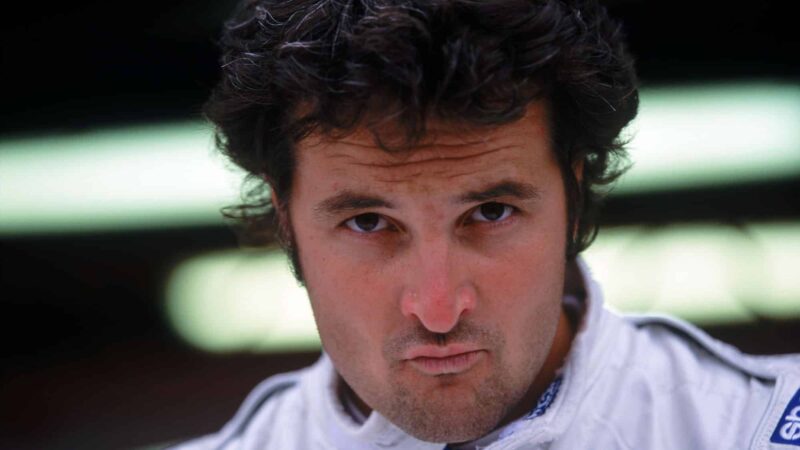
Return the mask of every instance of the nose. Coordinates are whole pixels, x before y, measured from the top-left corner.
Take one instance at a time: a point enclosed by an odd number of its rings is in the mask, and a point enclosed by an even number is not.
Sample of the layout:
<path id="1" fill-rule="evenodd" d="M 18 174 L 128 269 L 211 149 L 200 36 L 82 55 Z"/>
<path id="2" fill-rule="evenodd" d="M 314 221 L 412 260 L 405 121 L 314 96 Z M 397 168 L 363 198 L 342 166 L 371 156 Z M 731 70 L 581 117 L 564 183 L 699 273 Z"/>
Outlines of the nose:
<path id="1" fill-rule="evenodd" d="M 435 333 L 447 333 L 454 328 L 462 317 L 474 309 L 477 302 L 475 289 L 464 269 L 465 265 L 454 258 L 448 244 L 426 245 L 410 263 L 410 272 L 401 295 L 401 310 L 404 316 L 417 320 L 428 330 Z"/>

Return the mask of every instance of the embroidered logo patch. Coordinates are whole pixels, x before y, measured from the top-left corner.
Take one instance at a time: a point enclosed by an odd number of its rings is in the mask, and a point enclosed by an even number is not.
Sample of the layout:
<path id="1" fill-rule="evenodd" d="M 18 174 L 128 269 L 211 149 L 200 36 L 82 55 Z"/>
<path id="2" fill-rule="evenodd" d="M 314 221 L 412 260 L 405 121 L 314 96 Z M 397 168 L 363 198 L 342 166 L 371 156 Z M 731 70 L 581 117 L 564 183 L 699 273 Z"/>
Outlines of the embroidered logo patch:
<path id="1" fill-rule="evenodd" d="M 559 376 L 549 385 L 545 392 L 541 395 L 535 408 L 524 417 L 525 420 L 529 420 L 540 416 L 544 414 L 555 399 L 558 393 L 563 378 Z"/>
<path id="2" fill-rule="evenodd" d="M 787 406 L 778 425 L 771 436 L 770 442 L 774 443 L 787 444 L 796 446 L 800 446 L 800 390 L 798 390 L 793 397 Z"/>
<path id="3" fill-rule="evenodd" d="M 554 379 L 545 391 L 540 397 L 535 408 L 520 419 L 511 423 L 501 430 L 498 440 L 504 439 L 510 436 L 523 426 L 523 422 L 531 420 L 537 417 L 542 416 L 553 403 L 557 395 L 562 382 L 562 377 L 560 376 Z M 448 450 L 447 448 L 443 450 Z"/>

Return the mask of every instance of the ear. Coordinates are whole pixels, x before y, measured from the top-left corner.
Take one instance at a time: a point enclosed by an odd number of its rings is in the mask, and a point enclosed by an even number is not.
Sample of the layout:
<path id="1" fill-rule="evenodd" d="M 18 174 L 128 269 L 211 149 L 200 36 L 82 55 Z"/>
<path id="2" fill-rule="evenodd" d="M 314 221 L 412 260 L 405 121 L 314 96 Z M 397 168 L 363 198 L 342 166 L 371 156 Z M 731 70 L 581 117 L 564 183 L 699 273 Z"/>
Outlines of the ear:
<path id="1" fill-rule="evenodd" d="M 281 209 L 282 209 L 279 201 L 274 189 L 271 184 L 269 186 L 271 203 L 276 212 L 276 213 L 280 213 Z"/>
<path id="2" fill-rule="evenodd" d="M 582 157 L 577 161 L 572 164 L 572 168 L 575 179 L 580 187 L 580 185 L 583 179 L 584 157 Z"/>

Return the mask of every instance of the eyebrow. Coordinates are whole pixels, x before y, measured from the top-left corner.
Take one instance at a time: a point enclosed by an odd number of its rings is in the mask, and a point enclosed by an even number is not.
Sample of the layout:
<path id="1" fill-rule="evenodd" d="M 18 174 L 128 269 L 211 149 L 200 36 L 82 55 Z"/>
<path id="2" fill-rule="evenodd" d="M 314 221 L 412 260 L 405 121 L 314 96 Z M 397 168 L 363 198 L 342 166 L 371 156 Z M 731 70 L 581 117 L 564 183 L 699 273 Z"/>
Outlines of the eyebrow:
<path id="1" fill-rule="evenodd" d="M 528 183 L 524 183 L 512 181 L 501 181 L 501 182 L 493 184 L 481 190 L 468 192 L 458 198 L 458 203 L 467 203 L 484 202 L 496 199 L 502 197 L 515 197 L 521 200 L 528 200 L 540 197 L 540 190 Z"/>
<path id="2" fill-rule="evenodd" d="M 314 209 L 317 215 L 324 216 L 334 216 L 346 212 L 380 207 L 387 208 L 394 208 L 392 203 L 379 197 L 361 194 L 349 190 L 345 190 L 325 200 L 317 205 Z"/>

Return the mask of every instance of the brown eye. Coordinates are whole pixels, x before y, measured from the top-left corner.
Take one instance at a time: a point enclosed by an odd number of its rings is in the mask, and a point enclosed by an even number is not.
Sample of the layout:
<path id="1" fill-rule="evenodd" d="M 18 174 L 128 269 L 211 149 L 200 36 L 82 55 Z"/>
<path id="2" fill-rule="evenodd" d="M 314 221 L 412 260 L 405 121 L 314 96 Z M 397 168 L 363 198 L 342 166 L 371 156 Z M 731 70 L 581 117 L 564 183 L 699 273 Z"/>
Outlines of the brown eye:
<path id="1" fill-rule="evenodd" d="M 471 216 L 472 220 L 483 222 L 497 222 L 506 219 L 513 212 L 513 208 L 511 206 L 495 202 L 490 202 L 481 205 L 475 209 Z"/>
<path id="2" fill-rule="evenodd" d="M 365 213 L 354 217 L 345 222 L 345 225 L 353 231 L 361 233 L 366 233 L 379 231 L 387 227 L 387 221 L 377 213 Z"/>

